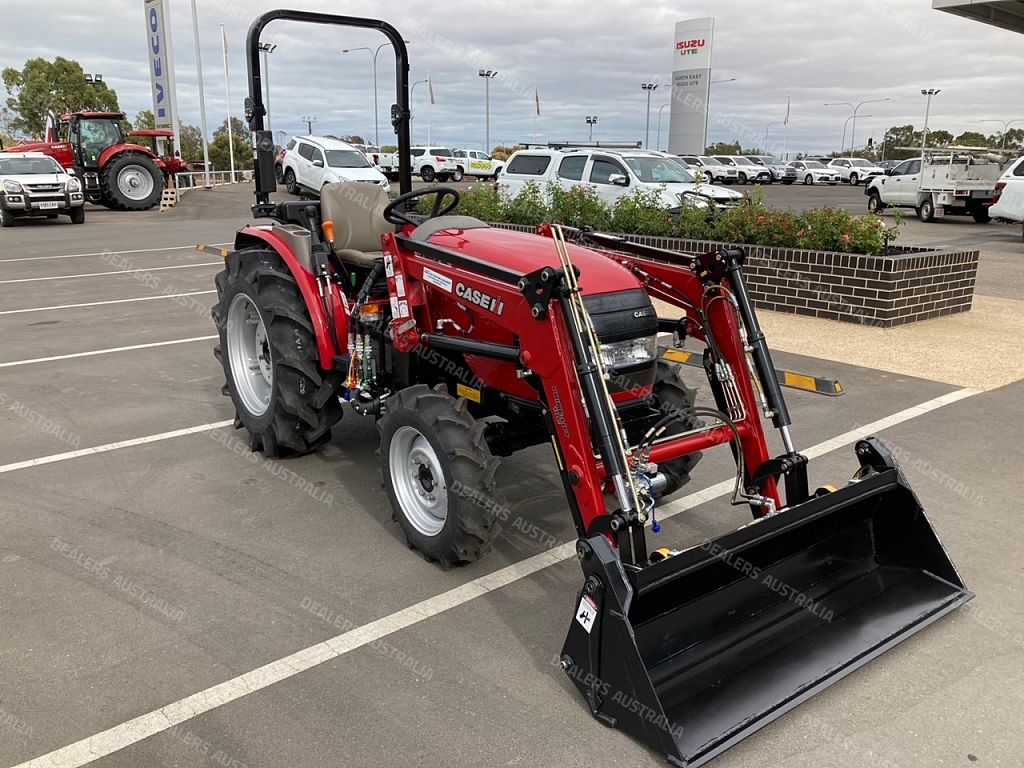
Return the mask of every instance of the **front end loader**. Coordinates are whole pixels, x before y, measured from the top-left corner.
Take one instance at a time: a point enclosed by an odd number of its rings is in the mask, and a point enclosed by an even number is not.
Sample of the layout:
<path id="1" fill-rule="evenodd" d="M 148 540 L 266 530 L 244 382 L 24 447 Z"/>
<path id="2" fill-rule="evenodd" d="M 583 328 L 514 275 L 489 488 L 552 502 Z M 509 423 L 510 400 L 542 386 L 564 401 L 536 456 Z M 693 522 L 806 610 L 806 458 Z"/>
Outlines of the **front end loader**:
<path id="1" fill-rule="evenodd" d="M 377 420 L 381 469 L 392 510 L 409 544 L 445 567 L 480 559 L 497 533 L 500 489 L 494 475 L 500 457 L 533 446 L 549 444 L 575 527 L 583 582 L 574 603 L 560 664 L 599 721 L 623 730 L 679 767 L 700 765 L 971 598 L 892 455 L 873 437 L 856 443 L 857 468 L 847 485 L 810 491 L 806 463 L 790 432 L 791 419 L 744 280 L 742 249 L 687 255 L 614 236 L 544 224 L 536 233 L 509 232 L 457 213 L 458 191 L 442 187 L 410 189 L 408 63 L 402 35 L 382 21 L 278 9 L 257 18 L 247 40 L 250 87 L 246 108 L 256 150 L 256 224 L 241 229 L 216 281 L 218 348 L 240 428 L 247 430 L 253 448 L 269 455 L 304 454 L 326 443 L 346 410 Z M 324 187 L 320 200 L 270 201 L 276 190 L 272 136 L 265 130 L 258 43 L 263 27 L 277 19 L 375 29 L 390 40 L 396 55 L 397 99 L 391 112 L 399 146 L 401 194 L 392 201 L 375 185 L 344 183 Z M 685 484 L 703 452 L 728 445 L 737 466 L 731 503 L 751 511 L 746 525 L 684 550 L 649 542 L 659 530 L 658 504 Z M 704 344 L 704 367 L 714 402 L 698 403 L 678 371 L 657 357 L 660 339 Z M 779 431 L 784 453 L 773 457 L 764 431 L 768 425 Z M 430 195 L 434 203 L 427 214 L 413 212 Z M 654 298 L 675 309 L 656 315 Z"/>

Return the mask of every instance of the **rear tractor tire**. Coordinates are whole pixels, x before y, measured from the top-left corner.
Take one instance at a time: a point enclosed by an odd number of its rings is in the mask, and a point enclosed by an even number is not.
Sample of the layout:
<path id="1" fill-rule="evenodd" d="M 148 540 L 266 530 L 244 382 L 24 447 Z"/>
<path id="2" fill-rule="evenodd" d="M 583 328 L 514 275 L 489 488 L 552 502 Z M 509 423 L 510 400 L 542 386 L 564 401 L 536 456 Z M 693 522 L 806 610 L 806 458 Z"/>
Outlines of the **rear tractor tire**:
<path id="1" fill-rule="evenodd" d="M 704 422 L 691 412 L 695 402 L 696 390 L 685 386 L 679 374 L 680 366 L 659 359 L 657 363 L 655 383 L 652 394 L 652 406 L 665 415 L 676 414 L 677 418 L 670 425 L 662 437 L 670 437 L 704 427 Z M 703 455 L 698 452 L 660 463 L 659 469 L 668 479 L 668 485 L 657 500 L 658 503 L 679 490 L 690 480 L 690 474 Z"/>
<path id="2" fill-rule="evenodd" d="M 100 173 L 100 184 L 104 205 L 115 210 L 147 210 L 155 206 L 160 200 L 164 182 L 162 173 L 148 156 L 136 152 L 124 152 L 109 161 Z"/>
<path id="3" fill-rule="evenodd" d="M 222 391 L 232 399 L 236 410 L 236 428 L 243 427 L 248 431 L 250 448 L 271 457 L 309 453 L 329 441 L 332 427 L 343 417 L 337 394 L 343 376 L 337 372 L 324 372 L 319 368 L 317 344 L 309 314 L 296 282 L 278 255 L 272 250 L 260 247 L 238 250 L 227 259 L 227 269 L 215 277 L 218 300 L 211 313 L 221 339 L 213 352 L 224 368 L 226 384 Z"/>
<path id="4" fill-rule="evenodd" d="M 390 398 L 384 415 L 377 423 L 380 439 L 378 452 L 384 483 L 393 511 L 410 547 L 419 550 L 428 560 L 437 561 L 443 568 L 477 560 L 487 552 L 499 529 L 496 519 L 505 506 L 494 479 L 499 460 L 491 454 L 485 438 L 485 423 L 477 421 L 469 414 L 467 399 L 450 397 L 443 384 L 436 389 L 414 384 Z"/>

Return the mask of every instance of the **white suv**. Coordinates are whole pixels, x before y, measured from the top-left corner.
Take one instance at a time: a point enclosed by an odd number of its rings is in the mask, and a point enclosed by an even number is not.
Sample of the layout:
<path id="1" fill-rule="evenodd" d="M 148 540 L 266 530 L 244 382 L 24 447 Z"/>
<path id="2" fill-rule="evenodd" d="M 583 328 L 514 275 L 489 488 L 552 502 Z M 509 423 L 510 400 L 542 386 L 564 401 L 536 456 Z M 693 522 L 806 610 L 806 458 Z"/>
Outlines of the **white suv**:
<path id="1" fill-rule="evenodd" d="M 695 174 L 702 174 L 708 183 L 734 183 L 738 180 L 737 167 L 724 165 L 714 157 L 704 156 L 680 156 L 690 167 Z"/>
<path id="2" fill-rule="evenodd" d="M 12 226 L 16 218 L 29 217 L 39 217 L 56 218 L 60 215 L 68 215 L 73 224 L 85 223 L 83 188 L 80 180 L 66 171 L 55 159 L 42 153 L 30 152 L 5 152 L 0 155 L 0 226 L 7 227 Z"/>
<path id="3" fill-rule="evenodd" d="M 281 168 L 281 176 L 288 192 L 292 194 L 307 192 L 318 195 L 323 186 L 329 183 L 344 181 L 352 181 L 379 184 L 386 191 L 390 190 L 388 179 L 379 171 L 375 169 L 371 161 L 356 147 L 338 140 L 320 137 L 306 136 L 292 139 L 278 158 Z"/>
<path id="4" fill-rule="evenodd" d="M 635 189 L 658 191 L 663 208 L 675 211 L 683 206 L 708 207 L 712 200 L 718 207 L 734 207 L 744 204 L 744 196 L 737 192 L 699 180 L 678 161 L 654 152 L 587 149 L 563 150 L 519 150 L 511 156 L 499 179 L 500 188 L 510 194 L 516 195 L 531 181 L 539 185 L 543 194 L 549 181 L 566 188 L 582 185 L 590 186 L 604 203 L 612 205 Z"/>
<path id="5" fill-rule="evenodd" d="M 872 177 L 885 175 L 885 170 L 864 158 L 838 158 L 829 162 L 828 166 L 839 174 L 840 180 L 855 186 L 862 182 L 867 184 Z"/>
<path id="6" fill-rule="evenodd" d="M 468 149 L 455 149 L 453 154 L 457 168 L 451 177 L 453 181 L 461 181 L 464 176 L 471 176 L 496 179 L 504 165 L 503 161 L 495 160 L 483 151 Z"/>
<path id="7" fill-rule="evenodd" d="M 988 212 L 992 218 L 1014 222 L 1024 222 L 1024 156 L 1011 164 L 1000 178 L 996 185 L 993 203 Z"/>
<path id="8" fill-rule="evenodd" d="M 414 147 L 410 150 L 412 165 L 412 175 L 419 175 L 424 182 L 431 182 L 435 180 L 442 182 L 447 182 L 453 177 L 457 170 L 457 166 L 451 149 L 440 147 Z"/>

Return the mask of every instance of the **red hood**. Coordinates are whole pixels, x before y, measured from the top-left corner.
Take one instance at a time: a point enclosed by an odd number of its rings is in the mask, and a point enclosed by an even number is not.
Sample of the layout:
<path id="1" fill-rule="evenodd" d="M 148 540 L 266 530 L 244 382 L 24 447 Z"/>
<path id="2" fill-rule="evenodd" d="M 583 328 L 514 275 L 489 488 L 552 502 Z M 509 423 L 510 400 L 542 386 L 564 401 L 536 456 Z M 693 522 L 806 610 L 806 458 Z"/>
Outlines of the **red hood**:
<path id="1" fill-rule="evenodd" d="M 553 239 L 534 234 L 496 228 L 444 229 L 429 238 L 432 244 L 523 273 L 529 273 L 547 266 L 558 266 L 558 258 Z M 570 257 L 580 272 L 579 283 L 585 294 L 599 294 L 639 288 L 641 284 L 630 272 L 600 252 L 569 244 Z"/>

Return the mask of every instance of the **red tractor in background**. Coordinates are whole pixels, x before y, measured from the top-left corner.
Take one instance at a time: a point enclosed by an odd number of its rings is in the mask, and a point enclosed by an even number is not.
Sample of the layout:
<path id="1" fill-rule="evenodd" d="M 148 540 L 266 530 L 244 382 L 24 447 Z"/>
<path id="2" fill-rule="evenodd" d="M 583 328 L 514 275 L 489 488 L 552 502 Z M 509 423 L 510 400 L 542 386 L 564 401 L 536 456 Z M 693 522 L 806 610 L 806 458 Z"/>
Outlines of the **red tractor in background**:
<path id="1" fill-rule="evenodd" d="M 160 155 L 154 150 L 127 140 L 123 125 L 126 117 L 123 113 L 85 111 L 62 115 L 57 135 L 48 135 L 47 141 L 22 144 L 7 151 L 40 152 L 52 156 L 64 167 L 72 170 L 82 181 L 88 200 L 118 210 L 148 210 L 159 202 L 166 178 L 188 169 L 187 164 L 178 157 Z M 166 140 L 174 137 L 172 132 L 160 128 L 127 132 L 128 137 L 135 136 Z"/>

